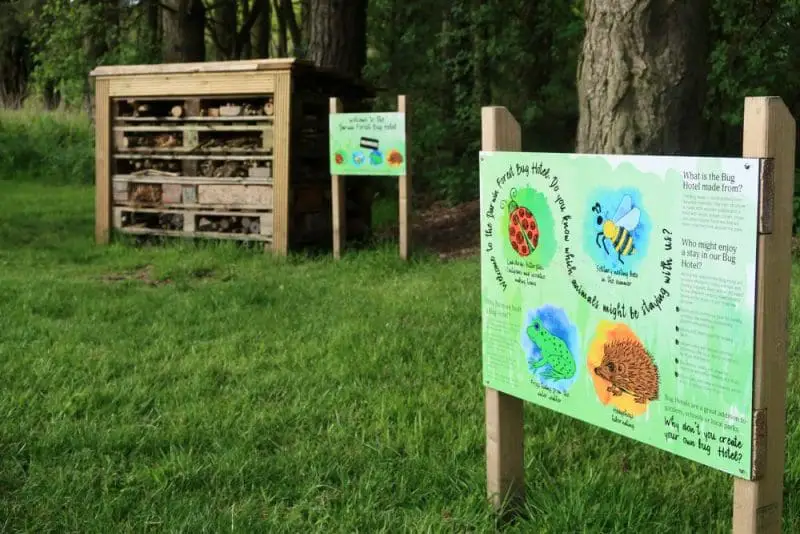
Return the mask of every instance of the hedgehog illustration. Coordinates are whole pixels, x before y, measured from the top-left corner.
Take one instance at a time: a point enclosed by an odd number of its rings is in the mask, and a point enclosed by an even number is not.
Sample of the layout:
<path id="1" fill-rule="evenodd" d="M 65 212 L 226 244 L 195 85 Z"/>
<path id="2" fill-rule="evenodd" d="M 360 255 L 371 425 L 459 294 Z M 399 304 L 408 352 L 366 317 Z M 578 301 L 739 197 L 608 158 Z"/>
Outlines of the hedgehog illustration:
<path id="1" fill-rule="evenodd" d="M 639 341 L 632 340 L 615 340 L 605 344 L 603 358 L 601 364 L 594 369 L 595 374 L 612 384 L 606 389 L 616 397 L 626 392 L 634 397 L 634 401 L 641 404 L 658 399 L 659 381 L 658 369 L 652 357 Z"/>

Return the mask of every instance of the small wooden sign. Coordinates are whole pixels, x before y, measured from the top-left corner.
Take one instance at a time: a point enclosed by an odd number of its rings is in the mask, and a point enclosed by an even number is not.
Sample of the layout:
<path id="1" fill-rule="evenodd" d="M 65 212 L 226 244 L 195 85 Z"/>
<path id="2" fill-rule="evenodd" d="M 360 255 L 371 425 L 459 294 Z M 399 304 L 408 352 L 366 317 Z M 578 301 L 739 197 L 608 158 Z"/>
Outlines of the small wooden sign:
<path id="1" fill-rule="evenodd" d="M 385 113 L 331 113 L 329 120 L 330 144 L 330 171 L 332 175 L 402 176 L 406 174 L 406 114 L 402 112 L 389 112 Z"/>
<path id="2" fill-rule="evenodd" d="M 399 245 L 401 258 L 407 261 L 410 251 L 411 177 L 409 155 L 408 114 L 408 101 L 406 95 L 398 95 L 398 111 L 375 113 L 342 113 L 342 105 L 338 98 L 330 98 L 329 135 L 329 157 L 332 182 L 333 234 L 333 253 L 336 260 L 341 257 L 344 237 L 346 232 L 344 176 L 394 176 L 398 178 L 399 194 Z"/>

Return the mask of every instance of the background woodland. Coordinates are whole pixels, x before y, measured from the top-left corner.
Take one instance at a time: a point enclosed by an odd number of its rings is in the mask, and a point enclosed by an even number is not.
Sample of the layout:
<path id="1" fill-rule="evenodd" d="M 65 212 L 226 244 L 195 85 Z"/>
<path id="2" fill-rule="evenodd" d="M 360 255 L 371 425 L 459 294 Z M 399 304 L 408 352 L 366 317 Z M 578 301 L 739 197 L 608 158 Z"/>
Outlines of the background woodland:
<path id="1" fill-rule="evenodd" d="M 412 97 L 415 159 L 415 193 L 421 197 L 457 202 L 477 198 L 477 153 L 480 141 L 480 106 L 506 105 L 523 125 L 524 150 L 706 155 L 740 155 L 743 100 L 746 95 L 781 95 L 796 117 L 800 112 L 800 31 L 800 0 L 698 0 L 684 5 L 668 0 L 624 0 L 610 7 L 600 0 L 469 0 L 410 2 L 395 0 L 125 0 L 20 0 L 0 2 L 0 101 L 8 108 L 35 102 L 48 106 L 90 110 L 92 88 L 87 74 L 95 65 L 223 60 L 265 57 L 301 57 L 362 77 L 380 89 L 375 109 L 393 110 L 395 94 L 404 93 Z"/>

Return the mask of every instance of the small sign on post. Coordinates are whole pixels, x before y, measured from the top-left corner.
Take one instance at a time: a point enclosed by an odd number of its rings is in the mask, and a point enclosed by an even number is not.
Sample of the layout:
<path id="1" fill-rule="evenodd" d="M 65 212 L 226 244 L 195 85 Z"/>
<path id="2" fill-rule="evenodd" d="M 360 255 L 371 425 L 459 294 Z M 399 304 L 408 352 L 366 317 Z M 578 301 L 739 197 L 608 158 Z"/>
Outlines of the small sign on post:
<path id="1" fill-rule="evenodd" d="M 524 491 L 522 404 L 523 399 L 735 476 L 734 533 L 780 532 L 785 423 L 786 353 L 794 157 L 794 121 L 780 99 L 748 98 L 745 104 L 744 158 L 730 158 L 534 153 L 519 152 L 519 126 L 504 108 L 483 108 L 483 150 L 480 155 L 483 376 L 486 389 L 487 480 L 489 497 L 497 508 L 509 497 L 518 501 Z"/>
<path id="2" fill-rule="evenodd" d="M 411 174 L 410 170 L 407 116 L 408 118 L 407 97 L 401 94 L 398 98 L 398 111 L 377 113 L 342 113 L 339 99 L 331 97 L 329 121 L 329 157 L 332 182 L 333 220 L 333 252 L 336 259 L 340 258 L 346 232 L 344 206 L 344 176 L 398 176 L 399 194 L 399 238 L 400 254 L 403 259 L 408 259 L 410 243 Z"/>

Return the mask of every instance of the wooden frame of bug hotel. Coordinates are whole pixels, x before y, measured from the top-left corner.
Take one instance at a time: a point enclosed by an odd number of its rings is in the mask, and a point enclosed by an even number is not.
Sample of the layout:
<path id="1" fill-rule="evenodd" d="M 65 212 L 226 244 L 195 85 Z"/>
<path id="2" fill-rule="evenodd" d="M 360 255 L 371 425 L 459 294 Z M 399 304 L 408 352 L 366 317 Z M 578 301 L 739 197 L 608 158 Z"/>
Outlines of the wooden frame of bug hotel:
<path id="1" fill-rule="evenodd" d="M 95 89 L 96 159 L 96 242 L 107 243 L 113 230 L 126 234 L 216 238 L 263 242 L 266 249 L 282 255 L 296 247 L 330 243 L 331 221 L 326 155 L 328 98 L 333 95 L 354 103 L 373 94 L 362 84 L 296 59 L 264 59 L 218 62 L 98 67 L 91 72 Z M 354 227 L 369 228 L 370 207 L 365 194 L 348 214 Z"/>
<path id="2" fill-rule="evenodd" d="M 780 97 L 745 98 L 743 158 L 712 158 L 534 153 L 521 152 L 520 126 L 503 107 L 482 109 L 481 196 L 481 269 L 483 332 L 483 379 L 485 384 L 487 495 L 498 510 L 518 503 L 524 496 L 523 401 L 564 414 L 731 475 L 734 480 L 733 533 L 780 533 L 782 524 L 788 332 L 796 123 Z"/>

